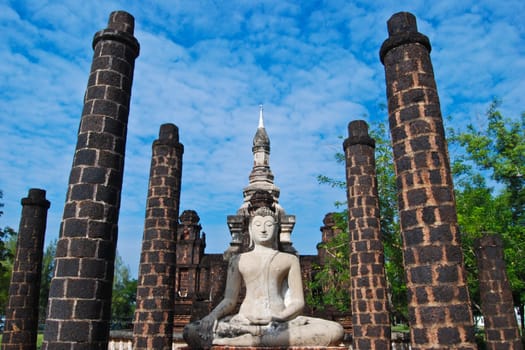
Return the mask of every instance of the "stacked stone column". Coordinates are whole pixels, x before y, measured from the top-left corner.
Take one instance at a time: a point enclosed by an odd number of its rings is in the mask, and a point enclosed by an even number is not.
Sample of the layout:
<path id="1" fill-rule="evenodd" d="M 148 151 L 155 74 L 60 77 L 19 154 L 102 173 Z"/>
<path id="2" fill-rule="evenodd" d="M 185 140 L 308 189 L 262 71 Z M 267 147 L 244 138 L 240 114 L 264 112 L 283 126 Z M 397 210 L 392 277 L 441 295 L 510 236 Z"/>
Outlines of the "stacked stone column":
<path id="1" fill-rule="evenodd" d="M 505 349 L 512 350 L 522 350 L 522 345 L 515 313 L 511 287 L 506 272 L 505 262 L 503 256 L 503 245 L 499 236 L 491 235 L 476 240 L 474 246 L 477 258 L 480 296 L 485 328 L 487 350 Z"/>
<path id="2" fill-rule="evenodd" d="M 27 198 L 23 198 L 21 202 L 23 207 L 18 234 L 17 246 L 9 290 L 9 297 L 6 312 L 6 321 L 2 339 L 2 350 L 27 350 L 36 348 L 40 287 L 44 240 L 47 216 L 50 203 L 45 197 L 46 191 L 39 189 L 30 189 Z"/>
<path id="3" fill-rule="evenodd" d="M 112 285 L 117 237 L 117 229 L 124 165 L 124 158 L 131 90 L 135 58 L 139 55 L 139 44 L 133 35 L 135 19 L 127 13 L 118 11 L 110 15 L 108 28 L 96 33 L 93 40 L 94 56 L 84 101 L 84 105 L 70 178 L 59 239 L 57 244 L 55 273 L 50 288 L 48 312 L 44 337 L 43 349 L 107 349 L 111 304 Z"/>
<path id="4" fill-rule="evenodd" d="M 375 142 L 368 134 L 368 125 L 363 121 L 353 121 L 348 125 L 349 136 L 344 142 L 346 165 L 349 234 L 350 238 L 350 263 L 353 338 L 353 349 L 372 350 L 391 349 L 390 337 L 391 333 L 388 306 L 387 287 L 384 266 L 384 251 L 381 239 L 379 201 L 378 197 L 375 158 Z"/>
<path id="5" fill-rule="evenodd" d="M 179 143 L 178 128 L 172 124 L 163 124 L 160 129 L 159 139 L 153 143 L 153 152 L 151 166 L 145 224 L 139 273 L 133 340 L 134 349 L 171 349 L 173 338 L 173 323 L 175 299 L 176 237 L 180 198 L 182 166 L 183 145 Z"/>
<path id="6" fill-rule="evenodd" d="M 396 176 L 397 180 L 400 221 L 404 247 L 403 251 L 409 301 L 408 302 L 412 349 L 476 349 L 474 342 L 473 322 L 458 229 L 454 195 L 443 124 L 430 55 L 431 48 L 428 38 L 417 31 L 416 19 L 411 13 L 396 13 L 388 22 L 389 37 L 381 47 L 380 56 L 385 68 L 390 129 L 392 138 Z"/>

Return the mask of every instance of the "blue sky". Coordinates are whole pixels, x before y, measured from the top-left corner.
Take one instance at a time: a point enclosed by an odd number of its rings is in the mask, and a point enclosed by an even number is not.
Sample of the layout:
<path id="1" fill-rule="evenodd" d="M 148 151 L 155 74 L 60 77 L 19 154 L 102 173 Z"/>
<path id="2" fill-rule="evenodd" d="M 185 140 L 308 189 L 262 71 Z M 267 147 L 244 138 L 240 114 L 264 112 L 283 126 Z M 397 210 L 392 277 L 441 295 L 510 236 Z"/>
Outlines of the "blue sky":
<path id="1" fill-rule="evenodd" d="M 494 97 L 502 98 L 504 115 L 517 117 L 524 109 L 525 73 L 525 1 L 515 1 L 379 1 L 207 1 L 203 0 L 185 1 L 0 1 L 0 148 L 0 188 L 4 193 L 4 214 L 0 219 L 0 226 L 18 228 L 21 209 L 20 200 L 32 188 L 44 188 L 51 203 L 45 242 L 58 237 L 60 223 L 92 54 L 91 43 L 94 32 L 106 28 L 109 13 L 114 10 L 126 10 L 136 18 L 135 34 L 142 47 L 137 60 L 133 87 L 119 228 L 118 251 L 135 274 L 138 267 L 143 227 L 152 141 L 157 138 L 160 125 L 169 122 L 177 125 L 185 148 L 182 185 L 181 210 L 194 209 L 200 214 L 203 230 L 207 235 L 207 252 L 224 252 L 230 239 L 225 216 L 234 214 L 242 202 L 242 190 L 247 184 L 252 165 L 251 142 L 257 127 L 259 104 L 264 104 L 266 129 L 271 140 L 271 167 L 281 191 L 280 203 L 288 214 L 296 215 L 297 223 L 292 235 L 294 244 L 301 254 L 313 254 L 321 236 L 319 230 L 324 214 L 334 210 L 334 201 L 344 199 L 345 193 L 316 183 L 318 173 L 344 179 L 344 168 L 334 162 L 334 153 L 342 149 L 340 136 L 347 136 L 346 126 L 351 120 L 386 121 L 384 71 L 378 56 L 380 46 L 387 37 L 386 20 L 397 11 L 410 11 L 417 17 L 419 31 L 428 36 L 433 47 L 431 54 L 444 116 L 453 116 L 446 126 L 460 127 L 469 122 L 483 126 L 485 109 Z"/>

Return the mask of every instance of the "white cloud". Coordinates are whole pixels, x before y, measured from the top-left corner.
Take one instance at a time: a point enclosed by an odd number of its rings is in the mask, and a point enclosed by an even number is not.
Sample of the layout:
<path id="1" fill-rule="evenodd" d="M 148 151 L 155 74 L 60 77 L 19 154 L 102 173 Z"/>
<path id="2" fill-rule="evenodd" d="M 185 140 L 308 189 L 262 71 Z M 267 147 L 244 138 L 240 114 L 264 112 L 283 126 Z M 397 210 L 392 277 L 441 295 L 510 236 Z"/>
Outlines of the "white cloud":
<path id="1" fill-rule="evenodd" d="M 482 115 L 492 96 L 502 97 L 504 113 L 517 117 L 522 110 L 523 73 L 525 68 L 525 27 L 520 16 L 525 7 L 521 1 L 498 2 L 485 0 L 459 3 L 455 1 L 426 2 L 418 0 L 402 6 L 396 0 L 374 4 L 358 1 L 331 1 L 320 4 L 298 4 L 288 1 L 245 1 L 139 2 L 99 1 L 78 3 L 64 0 L 51 2 L 24 1 L 9 5 L 0 3 L 0 26 L 3 36 L 0 46 L 0 124 L 2 150 L 0 188 L 4 191 L 5 215 L 0 218 L 0 225 L 18 226 L 20 198 L 26 196 L 29 187 L 45 187 L 53 204 L 49 212 L 48 240 L 57 237 L 92 53 L 91 42 L 94 32 L 105 28 L 109 13 L 117 9 L 127 10 L 136 17 L 135 35 L 141 44 L 141 53 L 136 63 L 130 116 L 119 234 L 119 250 L 135 272 L 138 264 L 143 225 L 152 143 L 162 123 L 175 123 L 179 128 L 181 141 L 185 146 L 182 187 L 181 209 L 197 209 L 208 240 L 207 252 L 221 252 L 227 247 L 229 235 L 225 222 L 227 214 L 234 214 L 242 201 L 242 189 L 247 185 L 252 163 L 251 142 L 256 129 L 259 103 L 265 103 L 266 126 L 272 142 L 271 164 L 276 183 L 281 189 L 281 203 L 288 213 L 297 215 L 297 226 L 293 237 L 300 252 L 314 254 L 324 213 L 334 210 L 333 201 L 344 199 L 344 192 L 318 185 L 314 176 L 321 174 L 344 178 L 344 168 L 333 161 L 333 154 L 342 149 L 340 136 L 347 137 L 347 123 L 355 119 L 386 120 L 386 113 L 377 106 L 386 103 L 383 68 L 378 57 L 379 47 L 387 37 L 386 21 L 393 13 L 404 10 L 413 12 L 417 17 L 419 30 L 429 37 L 433 46 L 432 57 L 444 115 L 453 115 L 459 122 Z"/>

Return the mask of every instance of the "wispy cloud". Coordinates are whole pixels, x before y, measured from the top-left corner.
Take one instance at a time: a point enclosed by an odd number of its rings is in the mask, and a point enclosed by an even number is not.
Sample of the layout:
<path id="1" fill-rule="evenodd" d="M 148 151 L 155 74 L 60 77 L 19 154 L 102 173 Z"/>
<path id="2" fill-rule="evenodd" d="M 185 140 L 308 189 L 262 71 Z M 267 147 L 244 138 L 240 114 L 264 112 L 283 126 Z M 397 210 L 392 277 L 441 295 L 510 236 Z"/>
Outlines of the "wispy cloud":
<path id="1" fill-rule="evenodd" d="M 136 63 L 126 154 L 126 163 L 119 229 L 119 250 L 133 271 L 137 270 L 142 235 L 152 142 L 157 136 L 161 123 L 174 123 L 180 128 L 180 138 L 185 147 L 183 171 L 181 209 L 197 209 L 208 241 L 207 252 L 222 252 L 228 246 L 229 236 L 225 215 L 234 214 L 242 202 L 242 190 L 247 184 L 252 165 L 251 142 L 257 126 L 258 104 L 264 103 L 267 129 L 272 143 L 271 165 L 276 183 L 281 189 L 281 204 L 288 213 L 297 215 L 297 225 L 292 236 L 300 253 L 314 253 L 324 214 L 335 209 L 332 202 L 344 199 L 345 192 L 318 185 L 315 178 L 319 174 L 344 178 L 344 168 L 333 161 L 333 154 L 340 150 L 348 122 L 355 119 L 386 120 L 386 112 L 379 107 L 385 103 L 384 71 L 378 57 L 379 46 L 387 38 L 386 21 L 394 12 L 405 10 L 416 14 L 420 31 L 429 37 L 433 46 L 432 57 L 444 115 L 452 115 L 457 126 L 481 115 L 494 95 L 503 98 L 505 115 L 518 116 L 523 109 L 525 58 L 525 28 L 521 16 L 525 9 L 523 1 L 443 1 L 435 2 L 415 1 L 403 8 L 398 1 L 386 1 L 374 4 L 358 1 L 307 2 L 300 5 L 291 1 L 160 1 L 153 3 L 108 1 L 78 2 L 64 0 L 55 2 L 0 1 L 0 62 L 0 128 L 2 149 L 0 187 L 4 192 L 5 214 L 0 219 L 0 225 L 18 227 L 20 200 L 31 186 L 47 189 L 51 204 L 46 241 L 57 237 L 92 53 L 91 42 L 94 33 L 105 27 L 111 10 L 124 9 L 136 17 L 136 36 L 141 44 L 141 53 Z"/>

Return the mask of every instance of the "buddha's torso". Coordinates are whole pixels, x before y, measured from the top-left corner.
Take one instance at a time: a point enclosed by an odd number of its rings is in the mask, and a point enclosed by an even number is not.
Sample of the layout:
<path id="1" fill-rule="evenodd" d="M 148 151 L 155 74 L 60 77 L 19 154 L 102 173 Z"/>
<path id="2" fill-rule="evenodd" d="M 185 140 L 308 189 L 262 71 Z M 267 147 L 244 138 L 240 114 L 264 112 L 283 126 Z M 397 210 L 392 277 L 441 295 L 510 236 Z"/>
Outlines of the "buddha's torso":
<path id="1" fill-rule="evenodd" d="M 250 252 L 242 254 L 239 259 L 239 271 L 246 285 L 246 296 L 240 308 L 239 313 L 253 323 L 260 323 L 253 320 L 260 320 L 271 319 L 271 316 L 285 308 L 285 294 L 288 288 L 286 277 L 291 266 L 292 260 L 297 258 L 292 255 L 273 250 L 269 252 L 260 253 Z"/>

